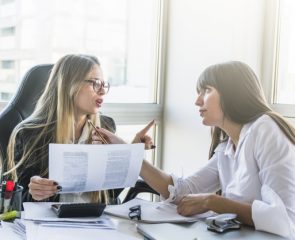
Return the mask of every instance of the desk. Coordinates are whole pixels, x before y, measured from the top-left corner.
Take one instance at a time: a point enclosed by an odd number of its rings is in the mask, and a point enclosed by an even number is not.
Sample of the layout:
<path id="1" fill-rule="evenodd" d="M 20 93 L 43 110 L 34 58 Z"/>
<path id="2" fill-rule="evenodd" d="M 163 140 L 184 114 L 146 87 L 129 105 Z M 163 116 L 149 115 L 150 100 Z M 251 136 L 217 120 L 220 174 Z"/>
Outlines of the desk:
<path id="1" fill-rule="evenodd" d="M 237 240 L 237 239 L 241 240 L 245 239 L 250 240 L 280 240 L 285 239 L 278 236 L 258 231 L 254 231 L 253 229 L 243 226 L 242 225 L 242 230 L 229 232 L 224 234 L 218 234 L 213 232 L 207 231 L 205 222 L 197 222 L 190 224 L 170 224 L 166 223 L 162 224 L 146 224 L 138 223 L 116 217 L 110 216 L 116 226 L 117 231 L 121 233 L 125 234 L 139 240 L 143 240 L 145 238 L 137 232 L 137 226 L 150 234 L 151 239 L 164 240 L 177 240 L 182 239 L 187 240 L 218 240 L 222 239 Z M 7 239 L 3 232 L 2 232 L 0 227 L 0 239 Z M 65 228 L 64 233 L 66 237 L 67 232 Z M 94 236 L 95 240 L 97 238 Z"/>

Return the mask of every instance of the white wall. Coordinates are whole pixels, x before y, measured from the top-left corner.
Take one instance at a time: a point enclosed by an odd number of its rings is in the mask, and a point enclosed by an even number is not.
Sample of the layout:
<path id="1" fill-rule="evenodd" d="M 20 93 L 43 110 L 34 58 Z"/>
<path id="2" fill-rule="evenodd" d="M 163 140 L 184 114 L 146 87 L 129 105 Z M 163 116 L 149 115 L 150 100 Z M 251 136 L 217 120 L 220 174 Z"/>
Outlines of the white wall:
<path id="1" fill-rule="evenodd" d="M 193 106 L 197 95 L 195 89 L 197 77 L 205 67 L 219 62 L 231 60 L 241 60 L 248 64 L 260 75 L 265 0 L 169 0 L 168 35 L 167 48 L 166 81 L 164 124 L 163 161 L 163 168 L 168 172 L 187 175 L 192 173 L 207 162 L 210 142 L 210 129 L 202 126 L 197 107 Z"/>

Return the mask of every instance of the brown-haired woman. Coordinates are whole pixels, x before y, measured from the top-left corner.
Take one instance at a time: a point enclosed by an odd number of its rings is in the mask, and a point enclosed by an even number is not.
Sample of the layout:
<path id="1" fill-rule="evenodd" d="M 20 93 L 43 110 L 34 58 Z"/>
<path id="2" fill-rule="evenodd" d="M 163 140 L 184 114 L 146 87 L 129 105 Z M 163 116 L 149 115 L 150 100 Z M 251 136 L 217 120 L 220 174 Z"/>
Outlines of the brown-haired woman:
<path id="1" fill-rule="evenodd" d="M 253 226 L 257 229 L 295 239 L 295 129 L 284 118 L 270 108 L 266 101 L 259 81 L 255 74 L 249 66 L 241 62 L 234 61 L 210 66 L 200 76 L 197 85 L 198 96 L 195 103 L 199 108 L 199 112 L 203 120 L 203 124 L 212 127 L 212 140 L 209 154 L 210 160 L 206 165 L 191 176 L 182 179 L 166 173 L 154 167 L 144 160 L 140 175 L 146 182 L 163 196 L 178 205 L 177 209 L 180 214 L 187 216 L 205 212 L 211 210 L 217 213 L 236 213 L 239 220 L 245 224 Z M 100 131 L 107 136 L 115 142 L 115 136 L 104 130 Z M 221 195 L 214 194 L 221 189 Z"/>

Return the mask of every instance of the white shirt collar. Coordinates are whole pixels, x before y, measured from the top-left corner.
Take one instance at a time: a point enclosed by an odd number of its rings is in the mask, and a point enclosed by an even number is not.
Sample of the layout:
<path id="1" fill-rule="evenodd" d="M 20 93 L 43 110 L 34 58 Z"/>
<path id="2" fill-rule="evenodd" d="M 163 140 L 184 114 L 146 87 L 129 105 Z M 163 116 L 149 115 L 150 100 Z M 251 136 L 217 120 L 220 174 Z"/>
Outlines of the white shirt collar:
<path id="1" fill-rule="evenodd" d="M 87 144 L 89 135 L 89 133 L 93 130 L 91 126 L 86 122 L 83 128 L 82 133 L 77 143 L 78 144 Z M 96 114 L 96 126 L 99 126 L 100 128 L 101 124 L 100 119 L 100 115 L 98 114 Z"/>
<path id="2" fill-rule="evenodd" d="M 224 153 L 225 155 L 233 157 L 238 154 L 239 151 L 243 142 L 244 142 L 246 136 L 249 134 L 251 125 L 255 122 L 253 121 L 245 124 L 244 124 L 241 130 L 238 143 L 235 151 L 234 149 L 234 145 L 232 139 L 229 137 Z"/>

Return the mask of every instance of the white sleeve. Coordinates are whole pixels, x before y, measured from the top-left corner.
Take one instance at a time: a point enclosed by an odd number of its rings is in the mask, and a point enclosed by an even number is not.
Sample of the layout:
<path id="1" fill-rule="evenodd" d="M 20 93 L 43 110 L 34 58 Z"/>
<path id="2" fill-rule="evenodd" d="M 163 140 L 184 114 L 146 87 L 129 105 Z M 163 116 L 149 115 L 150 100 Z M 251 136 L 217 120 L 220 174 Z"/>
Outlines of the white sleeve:
<path id="1" fill-rule="evenodd" d="M 295 232 L 294 228 L 295 216 L 295 148 L 294 144 L 290 142 L 274 121 L 270 120 L 262 123 L 257 129 L 254 154 L 256 159 L 259 170 L 259 177 L 262 186 L 261 191 L 261 200 L 255 200 L 252 205 L 252 218 L 256 229 L 266 231 L 286 237 L 290 237 L 295 240 Z"/>
<path id="2" fill-rule="evenodd" d="M 255 200 L 252 205 L 252 218 L 254 222 L 255 228 L 256 230 L 260 230 L 270 232 L 284 237 L 288 237 L 293 240 L 295 236 L 294 225 L 289 217 L 283 202 L 281 198 L 270 188 L 266 185 L 263 185 L 261 190 L 262 200 Z"/>
<path id="3" fill-rule="evenodd" d="M 170 193 L 170 197 L 165 201 L 171 202 L 178 203 L 180 199 L 184 196 L 188 194 L 199 193 L 204 193 L 217 191 L 219 188 L 219 178 L 217 162 L 217 154 L 214 154 L 213 156 L 204 167 L 192 175 L 186 178 L 178 177 L 172 174 L 173 184 L 168 186 L 168 190 Z"/>

